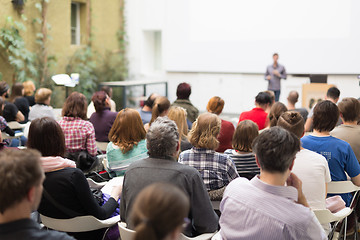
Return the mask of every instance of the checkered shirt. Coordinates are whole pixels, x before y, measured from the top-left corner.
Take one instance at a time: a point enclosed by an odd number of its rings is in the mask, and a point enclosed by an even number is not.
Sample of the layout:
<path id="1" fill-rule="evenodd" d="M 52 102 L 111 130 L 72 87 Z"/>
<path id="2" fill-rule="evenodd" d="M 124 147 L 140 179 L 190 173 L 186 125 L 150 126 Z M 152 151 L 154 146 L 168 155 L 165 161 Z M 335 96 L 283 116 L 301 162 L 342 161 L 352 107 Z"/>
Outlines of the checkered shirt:
<path id="1" fill-rule="evenodd" d="M 77 152 L 83 150 L 87 150 L 89 154 L 95 156 L 97 152 L 97 149 L 95 141 L 95 131 L 93 126 L 90 122 L 80 119 L 82 118 L 67 117 L 65 116 L 58 122 L 61 127 L 64 133 L 65 137 L 65 141 L 66 147 L 68 152 Z"/>
<path id="2" fill-rule="evenodd" d="M 208 191 L 218 189 L 228 185 L 231 181 L 239 176 L 237 172 L 236 168 L 233 162 L 230 157 L 224 154 L 221 154 L 213 150 L 198 148 L 192 147 L 194 148 L 184 151 L 180 154 L 178 162 L 191 166 L 198 170 L 202 176 L 206 187 Z"/>
<path id="3" fill-rule="evenodd" d="M 0 116 L 0 130 L 2 131 L 8 126 L 7 122 L 4 117 Z"/>

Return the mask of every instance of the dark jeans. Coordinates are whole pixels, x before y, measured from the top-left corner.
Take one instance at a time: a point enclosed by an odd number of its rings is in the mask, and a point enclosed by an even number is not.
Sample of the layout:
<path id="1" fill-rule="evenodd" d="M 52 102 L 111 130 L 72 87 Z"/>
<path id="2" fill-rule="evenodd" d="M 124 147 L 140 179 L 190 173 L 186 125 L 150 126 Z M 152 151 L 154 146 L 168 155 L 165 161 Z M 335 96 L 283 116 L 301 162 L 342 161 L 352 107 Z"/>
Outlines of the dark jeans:
<path id="1" fill-rule="evenodd" d="M 279 100 L 280 94 L 280 90 L 271 90 L 274 92 L 275 96 L 275 102 L 278 102 Z"/>

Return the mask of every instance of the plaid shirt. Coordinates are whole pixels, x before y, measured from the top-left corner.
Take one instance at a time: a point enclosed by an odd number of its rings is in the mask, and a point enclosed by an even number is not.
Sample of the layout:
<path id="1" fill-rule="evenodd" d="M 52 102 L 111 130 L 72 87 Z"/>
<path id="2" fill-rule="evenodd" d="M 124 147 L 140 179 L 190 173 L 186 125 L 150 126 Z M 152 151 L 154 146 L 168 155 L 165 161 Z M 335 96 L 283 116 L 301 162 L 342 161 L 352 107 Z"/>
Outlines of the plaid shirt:
<path id="1" fill-rule="evenodd" d="M 8 125 L 5 119 L 5 117 L 4 119 L 1 115 L 0 117 L 0 130 L 3 131 Z"/>
<path id="2" fill-rule="evenodd" d="M 199 171 L 204 181 L 206 187 L 208 191 L 218 189 L 228 185 L 231 181 L 239 176 L 237 172 L 236 168 L 233 162 L 230 157 L 224 154 L 221 154 L 212 150 L 200 148 L 193 147 L 192 149 L 181 152 L 179 158 L 179 162 L 193 167 Z"/>
<path id="3" fill-rule="evenodd" d="M 58 122 L 61 127 L 64 133 L 65 137 L 65 144 L 68 152 L 77 152 L 83 150 L 87 150 L 89 154 L 95 156 L 97 152 L 97 149 L 95 141 L 95 131 L 93 126 L 90 122 L 80 119 L 82 118 L 67 117 L 65 116 Z"/>

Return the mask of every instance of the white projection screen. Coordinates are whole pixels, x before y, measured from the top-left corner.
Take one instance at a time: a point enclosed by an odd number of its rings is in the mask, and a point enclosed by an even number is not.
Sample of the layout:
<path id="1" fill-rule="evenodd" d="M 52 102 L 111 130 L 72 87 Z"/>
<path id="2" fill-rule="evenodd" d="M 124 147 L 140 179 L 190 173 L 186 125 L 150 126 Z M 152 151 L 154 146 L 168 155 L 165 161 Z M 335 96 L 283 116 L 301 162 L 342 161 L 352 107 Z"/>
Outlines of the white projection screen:
<path id="1" fill-rule="evenodd" d="M 285 65 L 288 73 L 295 74 L 360 74 L 360 1 L 356 0 L 199 0 L 171 0 L 166 2 L 166 8 L 165 25 L 163 31 L 164 55 L 165 70 L 177 72 L 213 72 L 236 73 L 264 73 L 266 66 L 272 62 L 272 54 L 276 52 L 279 56 L 279 62 Z"/>

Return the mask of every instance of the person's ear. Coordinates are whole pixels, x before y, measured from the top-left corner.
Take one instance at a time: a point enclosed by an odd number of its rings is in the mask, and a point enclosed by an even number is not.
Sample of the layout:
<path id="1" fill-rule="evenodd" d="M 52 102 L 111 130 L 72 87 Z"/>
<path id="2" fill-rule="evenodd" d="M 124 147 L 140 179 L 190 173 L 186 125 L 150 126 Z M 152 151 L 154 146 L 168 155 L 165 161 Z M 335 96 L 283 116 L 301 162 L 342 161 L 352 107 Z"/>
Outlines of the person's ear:
<path id="1" fill-rule="evenodd" d="M 32 187 L 31 187 L 27 194 L 27 200 L 32 203 L 33 202 L 35 201 L 36 195 L 36 187 L 34 186 Z"/>
<path id="2" fill-rule="evenodd" d="M 293 168 L 295 161 L 296 157 L 294 157 L 294 158 L 290 166 L 289 167 L 290 172 Z"/>
<path id="3" fill-rule="evenodd" d="M 257 166 L 260 168 L 261 168 L 260 165 L 257 155 L 255 153 L 255 158 Z"/>

